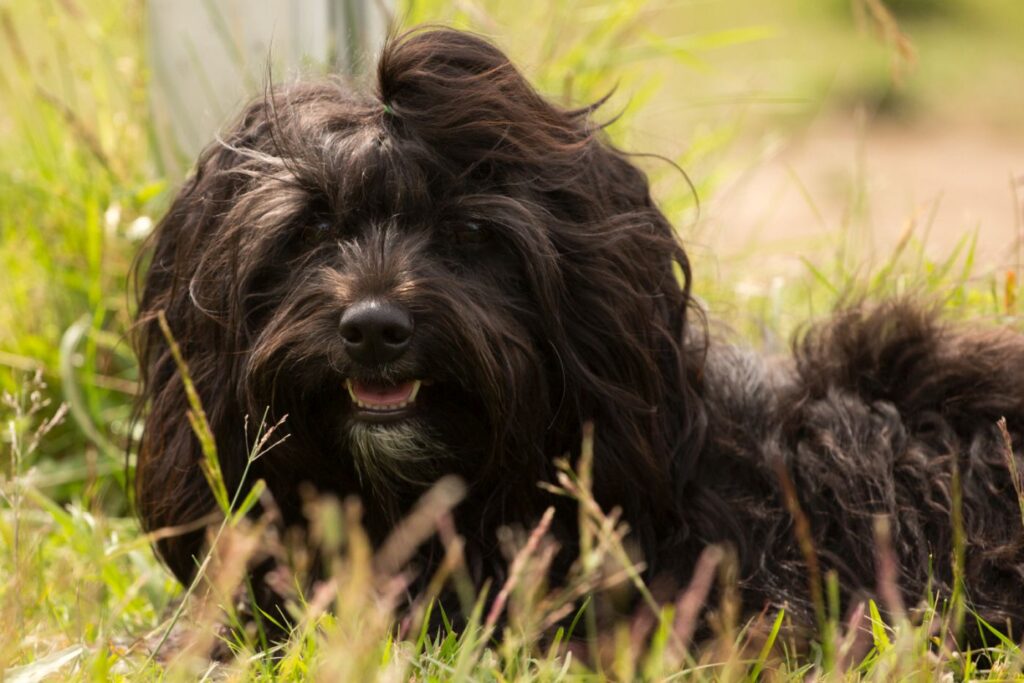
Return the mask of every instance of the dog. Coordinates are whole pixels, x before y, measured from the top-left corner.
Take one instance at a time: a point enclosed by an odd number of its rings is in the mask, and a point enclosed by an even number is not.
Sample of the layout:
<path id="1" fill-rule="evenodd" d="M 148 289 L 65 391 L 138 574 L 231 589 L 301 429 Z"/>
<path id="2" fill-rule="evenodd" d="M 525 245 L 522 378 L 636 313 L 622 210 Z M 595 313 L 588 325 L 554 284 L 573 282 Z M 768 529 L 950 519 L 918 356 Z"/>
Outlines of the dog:
<path id="1" fill-rule="evenodd" d="M 549 505 L 558 509 L 550 530 L 570 562 L 577 546 L 576 510 L 537 485 L 554 479 L 558 457 L 578 458 L 585 424 L 594 424 L 593 496 L 604 510 L 620 509 L 649 578 L 670 577 L 684 586 L 703 550 L 714 543 L 733 549 L 744 613 L 785 608 L 791 620 L 815 627 L 814 603 L 806 585 L 810 561 L 837 575 L 843 604 L 877 594 L 877 519 L 887 519 L 897 590 L 912 605 L 930 593 L 944 601 L 961 584 L 973 614 L 1018 636 L 1024 623 L 1024 532 L 1014 471 L 1024 471 L 1017 447 L 1024 435 L 1024 337 L 1005 329 L 954 326 L 928 308 L 903 301 L 848 306 L 799 336 L 790 359 L 770 359 L 714 336 L 692 294 L 691 262 L 673 227 L 652 199 L 648 179 L 593 121 L 597 105 L 564 109 L 539 95 L 502 52 L 480 36 L 449 29 L 429 29 L 392 37 L 380 55 L 372 94 L 337 81 L 294 84 L 250 103 L 227 134 L 206 149 L 154 233 L 139 297 L 137 343 L 145 416 L 134 481 L 138 512 L 145 530 L 193 526 L 217 507 L 201 471 L 202 449 L 186 416 L 189 405 L 173 354 L 157 320 L 164 315 L 207 413 L 229 490 L 265 479 L 285 527 L 304 527 L 302 487 L 328 495 L 361 498 L 369 537 L 379 544 L 429 485 L 450 474 L 466 482 L 466 497 L 453 514 L 470 572 L 478 584 L 506 575 L 497 529 L 533 525 Z M 156 549 L 178 580 L 189 582 L 204 551 L 202 530 L 161 537 Z M 267 414 L 289 437 L 255 462 L 245 482 L 246 420 Z M 954 561 L 959 527 L 963 537 L 963 565 Z"/>

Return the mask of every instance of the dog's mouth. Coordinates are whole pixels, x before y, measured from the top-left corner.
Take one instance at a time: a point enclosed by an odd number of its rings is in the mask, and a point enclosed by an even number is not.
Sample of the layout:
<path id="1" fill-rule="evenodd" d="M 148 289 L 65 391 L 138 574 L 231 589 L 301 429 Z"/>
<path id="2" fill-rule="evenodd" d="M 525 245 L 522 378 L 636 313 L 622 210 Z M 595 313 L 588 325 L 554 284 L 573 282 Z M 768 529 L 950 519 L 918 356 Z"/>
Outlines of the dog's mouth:
<path id="1" fill-rule="evenodd" d="M 420 379 L 391 384 L 350 378 L 346 380 L 346 387 L 353 404 L 354 413 L 357 418 L 372 421 L 390 421 L 408 416 L 414 411 L 416 399 L 423 383 Z"/>

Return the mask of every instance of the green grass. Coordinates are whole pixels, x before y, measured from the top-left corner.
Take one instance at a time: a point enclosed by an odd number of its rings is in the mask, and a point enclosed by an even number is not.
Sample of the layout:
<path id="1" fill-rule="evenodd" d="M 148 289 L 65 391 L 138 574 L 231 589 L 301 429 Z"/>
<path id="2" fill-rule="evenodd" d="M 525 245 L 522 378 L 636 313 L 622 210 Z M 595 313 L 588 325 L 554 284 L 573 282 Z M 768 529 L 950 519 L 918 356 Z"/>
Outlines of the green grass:
<path id="1" fill-rule="evenodd" d="M 259 632 L 225 637 L 241 654 L 232 664 L 212 665 L 204 655 L 223 636 L 216 624 L 237 618 L 230 603 L 247 556 L 268 540 L 265 525 L 243 517 L 256 498 L 236 499 L 219 478 L 215 444 L 205 435 L 206 473 L 226 514 L 200 582 L 182 590 L 159 565 L 130 513 L 125 460 L 136 375 L 128 341 L 131 316 L 126 277 L 141 236 L 158 216 L 178 178 L 161 176 L 147 110 L 143 4 L 134 0 L 53 0 L 35 3 L 0 2 L 0 315 L 0 439 L 0 678 L 31 681 L 50 671 L 56 679 L 193 680 L 206 674 L 241 680 L 350 680 L 801 679 L 1013 678 L 1024 665 L 1018 645 L 991 632 L 993 648 L 985 670 L 944 645 L 916 616 L 884 622 L 874 602 L 863 613 L 861 637 L 835 609 L 833 577 L 817 577 L 822 635 L 806 655 L 799 655 L 784 613 L 755 624 L 738 623 L 730 589 L 715 608 L 715 636 L 699 646 L 691 642 L 696 609 L 717 579 L 728 586 L 729 556 L 718 549 L 705 556 L 693 584 L 676 604 L 654 607 L 643 620 L 596 634 L 589 610 L 573 611 L 584 595 L 608 583 L 637 581 L 621 539 L 624 528 L 589 497 L 586 460 L 550 485 L 580 501 L 581 560 L 567 587 L 552 590 L 539 580 L 551 555 L 543 533 L 515 539 L 510 585 L 489 587 L 490 595 L 503 595 L 507 620 L 499 623 L 467 586 L 454 541 L 441 574 L 461 596 L 472 623 L 460 632 L 432 633 L 421 627 L 431 604 L 424 601 L 400 638 L 389 611 L 403 583 L 399 572 L 377 572 L 354 506 L 325 502 L 317 508 L 317 527 L 332 556 L 332 581 L 293 604 L 299 629 L 271 658 L 258 654 Z M 726 106 L 735 93 L 711 85 L 749 68 L 797 24 L 837 62 L 865 52 L 858 68 L 844 74 L 839 95 L 861 100 L 890 90 L 890 47 L 857 31 L 843 9 L 793 0 L 777 18 L 755 10 L 721 20 L 728 7 L 653 2 L 449 3 L 409 1 L 402 9 L 406 22 L 437 21 L 482 30 L 506 47 L 545 93 L 565 102 L 585 102 L 619 86 L 606 111 L 626 114 L 608 130 L 628 149 L 650 149 L 640 134 L 660 106 L 681 112 L 681 148 L 657 149 L 685 168 L 702 199 L 733 174 L 728 152 L 741 131 L 796 125 L 815 99 L 782 113 L 756 103 L 778 93 L 752 92 L 743 107 Z M 853 297 L 915 292 L 942 302 L 950 318 L 1017 325 L 1020 273 L 995 272 L 975 260 L 972 234 L 943 259 L 927 256 L 928 215 L 907 227 L 896 249 L 879 262 L 865 262 L 855 219 L 838 229 L 828 257 L 805 260 L 803 271 L 781 277 L 756 270 L 757 254 L 732 262 L 698 261 L 694 287 L 715 318 L 725 320 L 734 335 L 776 352 L 801 325 Z M 922 77 L 900 95 L 918 109 L 936 106 L 942 83 L 964 77 L 939 51 L 953 30 L 925 0 L 897 4 L 918 32 Z M 664 162 L 641 160 L 654 179 L 660 201 L 688 238 L 701 236 L 701 219 L 686 181 Z M 1018 38 L 988 5 L 967 22 L 975 65 L 991 44 Z M 829 70 L 804 67 L 785 73 L 786 86 L 818 93 Z M 458 488 L 446 482 L 418 513 L 432 520 L 458 499 Z M 865 183 L 854 174 L 849 191 L 850 217 L 864 199 Z M 998 82 L 975 97 L 981 110 L 999 101 Z M 925 604 L 917 610 L 957 615 L 963 604 Z M 968 12 L 969 4 L 956 0 L 948 11 Z M 394 546 L 395 564 L 408 542 Z"/>

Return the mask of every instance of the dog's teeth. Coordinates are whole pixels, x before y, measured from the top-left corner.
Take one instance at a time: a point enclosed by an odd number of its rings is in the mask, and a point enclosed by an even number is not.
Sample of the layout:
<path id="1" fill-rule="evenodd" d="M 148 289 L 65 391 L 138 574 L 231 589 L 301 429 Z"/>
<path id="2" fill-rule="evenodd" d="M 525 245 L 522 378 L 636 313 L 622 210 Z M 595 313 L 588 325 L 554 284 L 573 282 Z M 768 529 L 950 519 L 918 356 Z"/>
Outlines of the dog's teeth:
<path id="1" fill-rule="evenodd" d="M 357 408 L 382 412 L 402 410 L 408 408 L 413 405 L 415 401 L 423 381 L 419 380 L 414 380 L 410 391 L 405 399 L 392 403 L 385 403 L 367 402 L 360 399 L 355 390 L 354 384 L 351 379 L 345 379 L 346 388 L 353 403 Z"/>

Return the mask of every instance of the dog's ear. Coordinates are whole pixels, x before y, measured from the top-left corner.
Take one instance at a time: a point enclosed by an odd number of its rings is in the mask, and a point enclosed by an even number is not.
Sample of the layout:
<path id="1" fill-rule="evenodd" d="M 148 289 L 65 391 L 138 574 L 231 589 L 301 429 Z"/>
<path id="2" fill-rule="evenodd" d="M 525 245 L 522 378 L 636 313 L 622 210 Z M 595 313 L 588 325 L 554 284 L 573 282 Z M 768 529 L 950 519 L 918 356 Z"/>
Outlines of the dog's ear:
<path id="1" fill-rule="evenodd" d="M 562 282 L 555 339 L 561 360 L 580 403 L 578 419 L 595 421 L 595 492 L 608 504 L 623 506 L 633 523 L 635 535 L 646 545 L 665 540 L 665 529 L 681 530 L 677 509 L 679 497 L 672 484 L 689 480 L 704 422 L 694 390 L 702 358 L 700 348 L 688 340 L 687 315 L 689 304 L 690 265 L 670 223 L 651 200 L 646 175 L 609 144 L 595 138 L 586 154 L 587 164 L 558 195 L 559 202 L 570 206 L 557 221 L 551 221 L 551 238 L 559 255 Z"/>
<path id="2" fill-rule="evenodd" d="M 177 531 L 156 543 L 161 556 L 179 579 L 187 582 L 196 569 L 195 555 L 201 550 L 204 529 L 195 529 L 195 523 L 216 510 L 212 495 L 200 469 L 202 450 L 186 416 L 189 408 L 181 376 L 157 318 L 162 314 L 179 346 L 218 442 L 221 467 L 229 487 L 237 486 L 245 461 L 243 420 L 233 393 L 236 380 L 232 357 L 237 339 L 228 322 L 225 300 L 217 301 L 218 289 L 225 294 L 230 281 L 223 272 L 211 278 L 212 266 L 206 260 L 219 249 L 215 243 L 223 237 L 221 219 L 243 189 L 246 175 L 234 172 L 248 160 L 245 151 L 265 145 L 269 129 L 263 101 L 251 105 L 223 140 L 211 145 L 201 155 L 193 175 L 184 183 L 135 264 L 138 309 L 134 337 L 142 387 L 138 409 L 145 417 L 134 482 L 137 511 L 147 531 L 193 525 L 190 532 Z"/>

